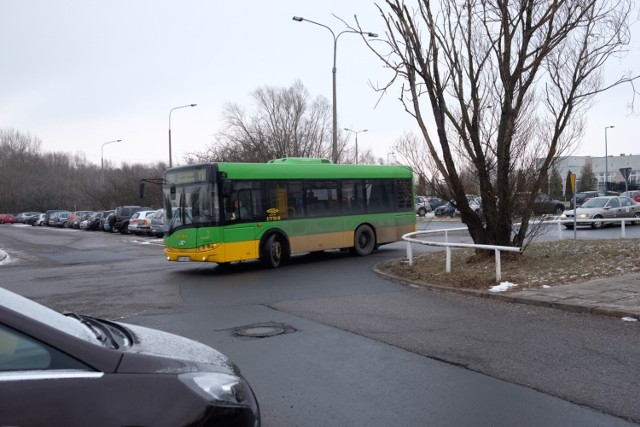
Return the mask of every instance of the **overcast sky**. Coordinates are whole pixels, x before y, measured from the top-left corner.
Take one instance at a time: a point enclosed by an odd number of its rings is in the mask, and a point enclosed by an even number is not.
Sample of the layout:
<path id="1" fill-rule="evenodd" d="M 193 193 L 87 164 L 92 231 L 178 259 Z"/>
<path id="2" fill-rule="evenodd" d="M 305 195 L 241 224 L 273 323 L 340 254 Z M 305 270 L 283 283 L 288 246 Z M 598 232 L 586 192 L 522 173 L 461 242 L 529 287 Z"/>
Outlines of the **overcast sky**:
<path id="1" fill-rule="evenodd" d="M 330 26 L 337 33 L 345 28 L 332 14 L 351 22 L 356 14 L 364 30 L 384 34 L 385 28 L 372 0 L 275 1 L 149 0 L 63 0 L 0 0 L 0 62 L 0 129 L 14 129 L 40 138 L 43 150 L 85 154 L 89 161 L 100 165 L 103 143 L 121 138 L 123 142 L 104 145 L 104 160 L 115 163 L 168 161 L 169 111 L 175 107 L 196 102 L 197 107 L 175 110 L 171 116 L 173 163 L 179 165 L 185 153 L 203 150 L 214 142 L 214 134 L 221 130 L 223 104 L 231 102 L 250 107 L 249 92 L 264 86 L 289 87 L 299 78 L 313 97 L 323 95 L 331 102 L 332 84 L 333 40 L 328 30 L 310 23 L 292 21 L 295 14 Z M 376 156 L 386 158 L 396 138 L 416 127 L 413 120 L 403 110 L 395 90 L 380 101 L 368 82 L 385 83 L 391 76 L 355 34 L 343 34 L 337 42 L 337 103 L 340 128 L 369 129 L 358 136 L 359 152 L 371 148 Z M 622 86 L 598 97 L 589 115 L 587 131 L 576 155 L 604 156 L 604 126 L 616 126 L 608 131 L 608 154 L 640 154 L 640 122 L 637 116 L 630 116 L 627 106 L 631 99 L 630 86 Z M 609 65 L 610 80 L 627 70 L 640 71 L 640 32 L 635 29 L 636 39 L 627 58 Z"/>

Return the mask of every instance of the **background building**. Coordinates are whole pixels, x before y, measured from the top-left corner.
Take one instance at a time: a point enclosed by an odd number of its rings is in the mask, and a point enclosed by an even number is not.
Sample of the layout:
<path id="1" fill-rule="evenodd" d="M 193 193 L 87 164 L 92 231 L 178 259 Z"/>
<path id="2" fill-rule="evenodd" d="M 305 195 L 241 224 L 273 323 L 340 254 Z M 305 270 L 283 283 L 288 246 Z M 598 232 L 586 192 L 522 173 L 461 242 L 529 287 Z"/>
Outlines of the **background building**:
<path id="1" fill-rule="evenodd" d="M 625 181 L 620 169 L 625 168 L 631 168 L 628 179 L 627 184 L 628 190 L 640 188 L 640 155 L 624 154 L 618 155 L 608 155 L 606 165 L 604 157 L 581 156 L 569 156 L 560 158 L 555 166 L 563 180 L 563 190 L 566 195 L 565 179 L 569 171 L 576 174 L 576 187 L 577 191 L 593 190 L 600 190 L 605 191 L 607 188 L 612 191 L 625 191 Z M 581 174 L 584 167 L 587 163 L 591 163 L 592 169 L 598 183 L 598 188 L 590 188 L 592 189 L 581 188 Z M 605 181 L 605 171 L 608 171 L 609 178 Z M 608 181 L 608 185 L 604 184 Z"/>

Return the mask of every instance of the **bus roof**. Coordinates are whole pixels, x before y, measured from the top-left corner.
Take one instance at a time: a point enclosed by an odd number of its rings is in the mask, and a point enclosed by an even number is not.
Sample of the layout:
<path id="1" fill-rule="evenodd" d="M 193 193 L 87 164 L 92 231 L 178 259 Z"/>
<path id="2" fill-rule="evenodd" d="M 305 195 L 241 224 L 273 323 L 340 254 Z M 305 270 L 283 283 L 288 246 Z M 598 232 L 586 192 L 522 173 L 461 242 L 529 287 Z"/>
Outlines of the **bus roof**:
<path id="1" fill-rule="evenodd" d="M 300 162 L 295 161 L 289 162 L 284 162 L 279 159 L 275 162 L 265 163 L 217 163 L 220 172 L 226 172 L 229 179 L 304 179 L 359 178 L 412 178 L 412 172 L 409 166 L 389 165 L 358 165 L 308 161 Z"/>

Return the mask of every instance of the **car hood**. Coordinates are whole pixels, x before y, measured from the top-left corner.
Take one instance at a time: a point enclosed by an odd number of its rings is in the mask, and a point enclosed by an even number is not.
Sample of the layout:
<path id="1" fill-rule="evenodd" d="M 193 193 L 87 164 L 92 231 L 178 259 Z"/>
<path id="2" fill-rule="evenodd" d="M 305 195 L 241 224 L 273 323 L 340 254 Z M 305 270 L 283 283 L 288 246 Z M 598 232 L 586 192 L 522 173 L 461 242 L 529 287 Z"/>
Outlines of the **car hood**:
<path id="1" fill-rule="evenodd" d="M 235 372 L 236 368 L 228 357 L 213 348 L 196 341 L 180 336 L 165 332 L 140 326 L 123 323 L 118 323 L 131 331 L 134 336 L 134 341 L 126 353 L 160 357 L 160 358 L 171 359 L 181 363 L 175 364 L 170 364 L 172 370 L 188 371 L 199 370 L 215 370 Z"/>
<path id="2" fill-rule="evenodd" d="M 589 208 L 578 207 L 575 209 L 576 215 L 584 214 L 588 214 L 590 215 L 602 210 L 604 209 L 599 207 Z M 569 209 L 571 210 L 567 210 L 563 213 L 567 216 L 573 216 L 574 212 L 574 209 Z"/>

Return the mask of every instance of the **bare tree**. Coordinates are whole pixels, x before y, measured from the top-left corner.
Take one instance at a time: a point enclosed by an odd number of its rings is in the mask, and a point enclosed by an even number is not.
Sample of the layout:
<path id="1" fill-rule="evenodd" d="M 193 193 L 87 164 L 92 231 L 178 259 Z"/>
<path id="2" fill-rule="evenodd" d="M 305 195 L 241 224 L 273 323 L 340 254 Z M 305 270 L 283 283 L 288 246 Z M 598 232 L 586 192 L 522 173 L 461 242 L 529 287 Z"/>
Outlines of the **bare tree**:
<path id="1" fill-rule="evenodd" d="M 421 153 L 416 153 L 433 172 L 433 179 L 454 198 L 475 243 L 522 246 L 526 237 L 535 197 L 557 158 L 576 144 L 584 129 L 584 115 L 595 95 L 621 83 L 634 81 L 637 77 L 625 75 L 612 82 L 603 82 L 602 66 L 613 56 L 623 53 L 630 40 L 628 23 L 633 6 L 632 0 L 498 0 L 486 1 L 466 0 L 414 1 L 415 8 L 408 7 L 403 0 L 386 0 L 386 7 L 377 5 L 387 25 L 386 41 L 369 46 L 394 74 L 389 84 L 377 88 L 384 92 L 391 90 L 396 82 L 401 83 L 400 98 L 406 111 L 416 119 L 421 133 Z M 467 202 L 461 169 L 471 169 L 476 179 L 482 199 L 482 215 L 475 214 Z M 516 201 L 527 193 L 521 228 L 514 230 L 512 219 Z"/>
<path id="2" fill-rule="evenodd" d="M 283 88 L 266 86 L 255 90 L 250 94 L 253 101 L 253 111 L 248 112 L 236 103 L 228 103 L 225 107 L 224 112 L 225 130 L 218 134 L 215 143 L 203 152 L 190 154 L 185 159 L 189 164 L 198 161 L 218 161 L 263 162 L 276 158 L 289 157 L 331 157 L 332 145 L 332 115 L 330 106 L 326 98 L 319 96 L 313 100 L 300 81 L 296 81 L 291 87 Z M 338 159 L 345 161 L 348 156 L 345 138 L 341 136 L 339 140 L 339 147 Z"/>

